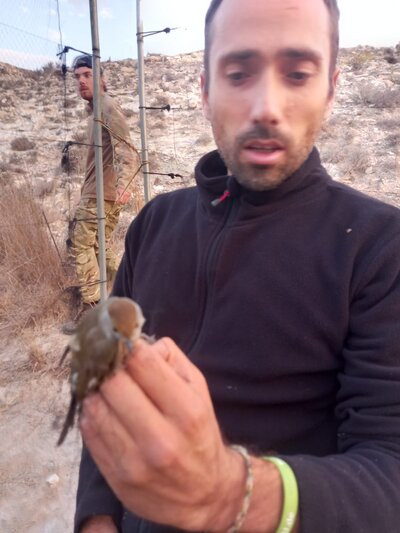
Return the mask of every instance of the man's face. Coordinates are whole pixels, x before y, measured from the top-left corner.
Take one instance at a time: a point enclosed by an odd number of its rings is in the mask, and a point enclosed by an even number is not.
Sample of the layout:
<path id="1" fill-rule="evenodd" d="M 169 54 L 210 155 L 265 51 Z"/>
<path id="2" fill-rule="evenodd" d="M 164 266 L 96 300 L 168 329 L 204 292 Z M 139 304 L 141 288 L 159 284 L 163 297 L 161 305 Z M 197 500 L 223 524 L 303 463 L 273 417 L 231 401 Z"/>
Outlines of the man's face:
<path id="1" fill-rule="evenodd" d="M 209 84 L 206 89 L 204 74 L 201 80 L 204 112 L 211 123 L 216 143 L 227 166 L 242 185 L 255 190 L 262 190 L 276 187 L 301 166 L 310 153 L 325 116 L 329 113 L 332 98 L 329 94 L 330 31 L 329 14 L 323 0 L 225 0 L 217 11 L 213 21 L 210 53 Z"/>
<path id="2" fill-rule="evenodd" d="M 92 69 L 85 66 L 83 66 L 74 70 L 74 75 L 80 95 L 84 99 L 88 101 L 93 101 L 93 74 Z"/>

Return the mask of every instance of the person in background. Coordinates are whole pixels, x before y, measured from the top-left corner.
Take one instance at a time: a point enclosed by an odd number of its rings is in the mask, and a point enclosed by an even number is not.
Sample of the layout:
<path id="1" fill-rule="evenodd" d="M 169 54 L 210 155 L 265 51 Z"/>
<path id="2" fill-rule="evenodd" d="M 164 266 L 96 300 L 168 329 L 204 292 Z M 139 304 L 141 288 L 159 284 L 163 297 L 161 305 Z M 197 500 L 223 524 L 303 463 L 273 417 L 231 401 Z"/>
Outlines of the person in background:
<path id="1" fill-rule="evenodd" d="M 80 97 L 87 101 L 91 113 L 89 121 L 88 136 L 88 148 L 85 177 L 81 190 L 80 200 L 70 227 L 68 243 L 75 263 L 82 302 L 82 306 L 74 320 L 63 325 L 62 331 L 67 334 L 73 334 L 82 313 L 97 304 L 100 299 L 100 277 L 98 259 L 99 250 L 96 190 L 95 153 L 93 130 L 93 82 L 92 55 L 80 55 L 74 59 L 72 67 Z M 101 73 L 101 94 L 103 163 L 106 257 L 107 278 L 110 283 L 114 279 L 119 261 L 110 246 L 110 238 L 117 225 L 121 209 L 130 200 L 135 178 L 140 168 L 140 161 L 131 141 L 128 124 L 122 110 L 115 100 L 108 94 L 104 78 Z"/>
<path id="2" fill-rule="evenodd" d="M 331 179 L 321 164 L 315 141 L 332 105 L 337 81 L 338 11 L 336 0 L 213 0 L 207 12 L 204 71 L 200 77 L 204 111 L 211 124 L 218 149 L 202 157 L 195 169 L 197 186 L 158 196 L 147 204 L 128 230 L 124 256 L 116 277 L 112 294 L 133 298 L 141 307 L 146 320 L 144 332 L 160 339 L 152 345 L 139 340 L 130 361 L 84 402 L 80 426 L 84 444 L 77 497 L 75 532 L 168 533 L 182 531 L 235 532 L 372 533 L 398 530 L 400 518 L 400 211 Z"/>

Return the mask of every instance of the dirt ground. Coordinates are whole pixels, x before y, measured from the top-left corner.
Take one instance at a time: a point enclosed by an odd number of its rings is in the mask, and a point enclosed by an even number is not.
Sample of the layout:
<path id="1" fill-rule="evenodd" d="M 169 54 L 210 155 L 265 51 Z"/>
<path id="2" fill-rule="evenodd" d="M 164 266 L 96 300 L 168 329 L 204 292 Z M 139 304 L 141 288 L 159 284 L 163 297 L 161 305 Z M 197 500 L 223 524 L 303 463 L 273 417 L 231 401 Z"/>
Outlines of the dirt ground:
<path id="1" fill-rule="evenodd" d="M 12 340 L 1 349 L 0 371 L 0 533 L 63 533 L 72 531 L 76 487 L 81 448 L 81 438 L 76 428 L 70 432 L 61 447 L 55 446 L 66 412 L 69 399 L 69 388 L 65 369 L 61 372 L 58 363 L 67 338 L 59 332 L 57 323 L 36 331 L 23 332 L 21 337 Z M 21 340 L 26 349 L 21 351 Z"/>

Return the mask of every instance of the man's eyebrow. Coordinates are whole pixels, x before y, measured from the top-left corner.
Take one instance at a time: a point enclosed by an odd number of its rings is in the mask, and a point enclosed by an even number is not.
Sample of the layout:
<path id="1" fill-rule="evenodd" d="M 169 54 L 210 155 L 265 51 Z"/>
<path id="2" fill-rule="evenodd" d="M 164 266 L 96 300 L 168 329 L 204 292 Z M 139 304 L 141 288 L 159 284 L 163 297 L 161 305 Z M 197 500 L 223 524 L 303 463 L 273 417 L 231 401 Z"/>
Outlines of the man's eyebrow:
<path id="1" fill-rule="evenodd" d="M 317 51 L 311 48 L 294 48 L 290 47 L 278 51 L 277 57 L 281 59 L 286 59 L 310 61 L 317 65 L 317 66 L 321 64 L 323 59 L 322 55 Z M 236 62 L 245 62 L 252 59 L 260 58 L 262 54 L 258 50 L 250 49 L 246 49 L 244 50 L 229 52 L 221 56 L 220 63 L 224 65 Z"/>
<path id="2" fill-rule="evenodd" d="M 279 51 L 278 56 L 283 59 L 288 59 L 310 61 L 316 65 L 320 65 L 323 59 L 320 53 L 310 48 L 287 48 Z"/>
<path id="3" fill-rule="evenodd" d="M 247 49 L 249 50 L 243 50 L 230 52 L 221 56 L 220 61 L 223 64 L 238 62 L 243 62 L 262 56 L 257 50 Z"/>

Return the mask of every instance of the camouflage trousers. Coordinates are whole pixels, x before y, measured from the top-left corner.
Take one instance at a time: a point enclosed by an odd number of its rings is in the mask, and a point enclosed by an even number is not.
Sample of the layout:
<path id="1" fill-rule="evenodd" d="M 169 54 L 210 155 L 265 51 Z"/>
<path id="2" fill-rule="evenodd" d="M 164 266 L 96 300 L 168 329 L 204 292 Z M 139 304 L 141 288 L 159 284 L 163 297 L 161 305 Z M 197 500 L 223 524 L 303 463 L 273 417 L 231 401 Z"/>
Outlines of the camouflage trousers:
<path id="1" fill-rule="evenodd" d="M 74 218 L 70 226 L 69 234 L 70 250 L 74 260 L 83 303 L 90 303 L 100 301 L 100 275 L 98 257 L 99 253 L 98 236 L 97 206 L 95 199 L 82 199 L 76 210 Z M 107 281 L 112 282 L 115 276 L 119 262 L 115 254 L 110 248 L 110 237 L 118 222 L 121 207 L 114 204 L 114 202 L 104 201 L 105 217 L 105 235 L 106 257 Z"/>

